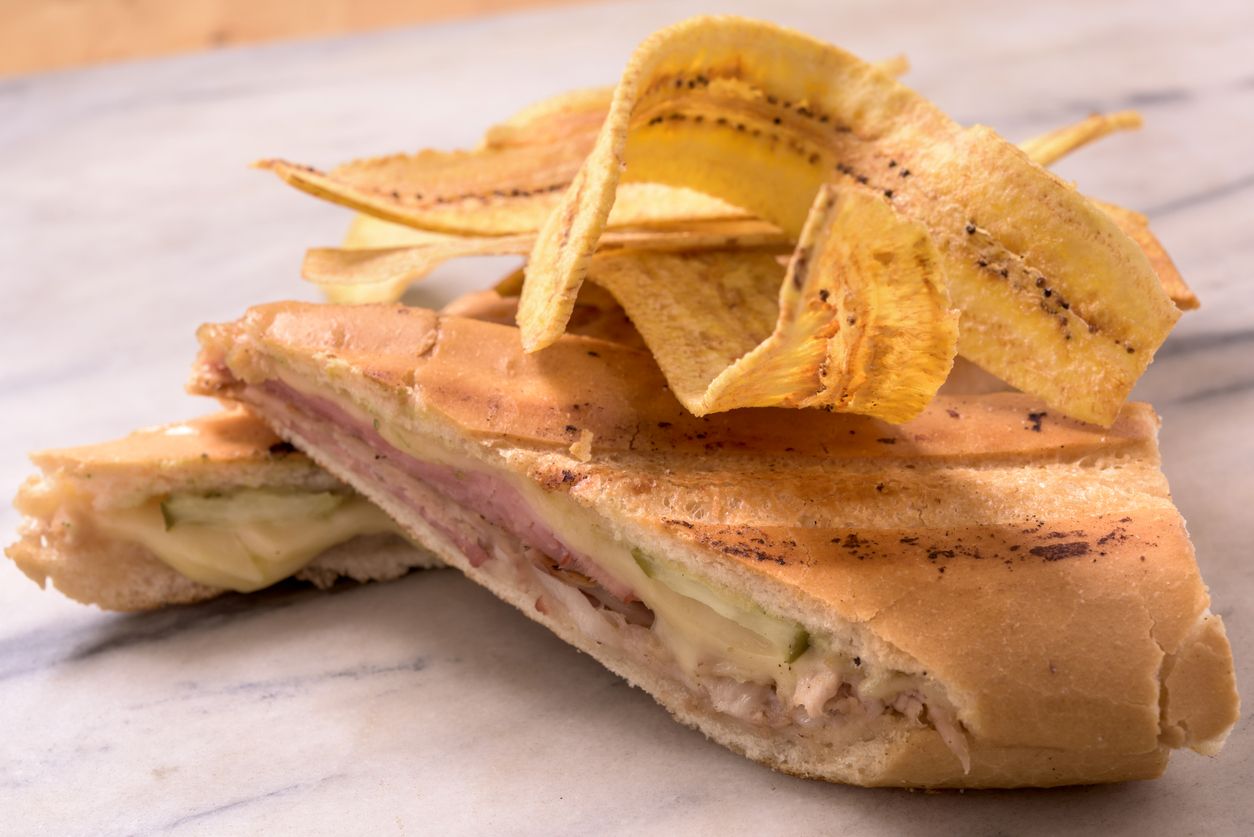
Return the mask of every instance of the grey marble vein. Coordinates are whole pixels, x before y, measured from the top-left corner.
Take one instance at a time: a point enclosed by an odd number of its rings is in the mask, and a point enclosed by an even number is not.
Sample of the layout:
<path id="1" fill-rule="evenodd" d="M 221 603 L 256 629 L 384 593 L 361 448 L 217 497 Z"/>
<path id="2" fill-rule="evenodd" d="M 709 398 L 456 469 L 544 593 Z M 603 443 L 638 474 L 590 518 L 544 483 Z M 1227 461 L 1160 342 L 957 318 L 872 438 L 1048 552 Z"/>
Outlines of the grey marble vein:
<path id="1" fill-rule="evenodd" d="M 212 806 L 202 810 L 197 810 L 142 832 L 132 832 L 136 834 L 151 833 L 156 834 L 177 833 L 194 824 L 198 827 L 213 824 L 205 821 L 220 819 L 224 814 L 233 813 L 289 795 L 313 791 L 340 777 L 336 775 L 310 782 L 295 783 Z"/>
<path id="2" fill-rule="evenodd" d="M 0 81 L 0 406 L 6 443 L 0 458 L 0 489 L 11 495 L 29 471 L 25 450 L 85 442 L 209 409 L 181 392 L 200 321 L 233 318 L 254 301 L 315 296 L 297 277 L 303 248 L 337 241 L 348 214 L 291 191 L 246 164 L 276 153 L 319 165 L 398 149 L 471 146 L 485 126 L 524 103 L 569 87 L 612 83 L 633 45 L 651 30 L 702 9 L 751 13 L 804 29 L 873 59 L 906 52 L 914 67 L 907 80 L 964 122 L 984 122 L 1019 140 L 1099 109 L 1140 108 L 1144 130 L 1111 138 L 1060 163 L 1056 171 L 1086 193 L 1146 212 L 1204 306 L 1186 315 L 1135 393 L 1160 409 L 1164 466 L 1236 651 L 1243 692 L 1254 696 L 1254 569 L 1246 524 L 1254 504 L 1254 235 L 1249 145 L 1254 132 L 1254 6 L 1248 3 L 1006 2 L 1001 1 L 685 2 L 601 4 L 359 36 L 263 46 Z M 337 588 L 329 594 L 291 587 L 145 616 L 106 615 L 39 591 L 5 561 L 0 569 L 0 826 L 3 834 L 496 833 L 1014 834 L 1254 834 L 1254 726 L 1249 709 L 1220 759 L 1178 754 L 1160 782 L 1048 792 L 917 794 L 832 787 L 780 776 L 714 746 L 673 722 L 650 700 L 450 571 L 422 573 L 388 585 Z M 497 259 L 446 266 L 410 296 L 428 306 L 499 277 L 513 262 Z M 0 508 L 0 538 L 11 539 L 17 514 Z"/>
<path id="3" fill-rule="evenodd" d="M 1254 172 L 1249 172 L 1233 179 L 1197 192 L 1182 195 L 1146 209 L 1144 213 L 1152 219 L 1157 220 L 1167 215 L 1202 207 L 1207 204 L 1254 188 Z"/>

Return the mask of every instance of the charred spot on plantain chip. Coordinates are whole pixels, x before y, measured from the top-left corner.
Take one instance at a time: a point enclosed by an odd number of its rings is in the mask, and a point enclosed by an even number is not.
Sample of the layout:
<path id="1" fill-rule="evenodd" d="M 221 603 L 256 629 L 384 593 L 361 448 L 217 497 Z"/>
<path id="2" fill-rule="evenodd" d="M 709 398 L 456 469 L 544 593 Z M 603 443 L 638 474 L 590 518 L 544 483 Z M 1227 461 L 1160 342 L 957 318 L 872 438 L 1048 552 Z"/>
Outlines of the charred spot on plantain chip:
<path id="1" fill-rule="evenodd" d="M 834 160 L 835 171 L 899 205 L 903 220 L 917 224 L 933 241 L 943 282 L 961 314 L 958 351 L 1016 387 L 1039 396 L 1054 410 L 1108 426 L 1153 353 L 1127 353 L 1116 340 L 1157 348 L 1178 316 L 1143 251 L 1109 216 L 986 127 L 962 128 L 922 97 L 848 53 L 795 32 L 758 22 L 722 16 L 692 19 L 654 34 L 635 51 L 611 99 L 607 117 L 576 182 L 547 220 L 532 252 L 517 318 L 526 349 L 540 350 L 559 337 L 623 183 L 651 181 L 704 191 L 779 226 L 787 237 L 799 238 L 826 173 L 810 164 L 813 155 Z M 988 283 L 982 268 L 1016 264 L 1051 277 L 1051 289 L 1066 297 L 1075 316 L 1098 329 L 1041 329 L 1037 319 L 1056 315 L 1025 304 L 1023 283 Z M 702 132 L 686 121 L 655 133 L 637 130 L 653 114 L 679 104 L 705 111 L 735 131 Z M 703 89 L 657 85 L 681 72 L 722 80 Z M 849 132 L 816 130 L 821 116 Z M 751 133 L 762 126 L 780 137 L 777 144 Z M 971 218 L 981 218 L 986 225 L 974 236 Z"/>

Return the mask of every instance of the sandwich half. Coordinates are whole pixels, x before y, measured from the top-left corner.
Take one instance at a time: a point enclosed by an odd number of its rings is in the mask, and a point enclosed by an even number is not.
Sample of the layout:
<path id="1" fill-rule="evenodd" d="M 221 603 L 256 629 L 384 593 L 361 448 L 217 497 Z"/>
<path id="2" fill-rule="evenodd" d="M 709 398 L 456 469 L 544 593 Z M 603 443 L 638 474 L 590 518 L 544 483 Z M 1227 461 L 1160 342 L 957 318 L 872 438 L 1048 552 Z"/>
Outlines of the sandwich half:
<path id="1" fill-rule="evenodd" d="M 325 472 L 246 411 L 232 410 L 185 422 L 142 430 L 107 443 L 35 453 L 31 458 L 41 471 L 24 483 L 14 503 L 24 517 L 19 529 L 20 539 L 5 551 L 23 572 L 43 587 L 48 581 L 69 597 L 110 610 L 134 611 L 205 600 L 229 591 L 250 592 L 292 576 L 326 588 L 342 577 L 360 581 L 393 579 L 415 568 L 439 565 L 436 557 L 407 540 L 401 527 L 342 482 Z"/>
<path id="2" fill-rule="evenodd" d="M 568 334 L 542 353 L 524 354 L 514 327 L 396 306 L 337 307 L 284 303 L 257 307 L 236 323 L 205 326 L 192 390 L 245 404 L 294 445 L 383 508 L 414 540 L 657 699 L 678 719 L 737 752 L 788 773 L 854 784 L 935 787 L 1047 786 L 1155 777 L 1175 747 L 1215 754 L 1238 716 L 1232 659 L 1221 620 L 1212 613 L 1187 534 L 1159 467 L 1156 416 L 1146 404 L 1128 404 L 1115 426 L 1105 430 L 1055 417 L 1027 395 L 939 396 L 920 418 L 902 426 L 820 411 L 751 410 L 694 418 L 675 402 L 647 351 L 589 336 Z"/>

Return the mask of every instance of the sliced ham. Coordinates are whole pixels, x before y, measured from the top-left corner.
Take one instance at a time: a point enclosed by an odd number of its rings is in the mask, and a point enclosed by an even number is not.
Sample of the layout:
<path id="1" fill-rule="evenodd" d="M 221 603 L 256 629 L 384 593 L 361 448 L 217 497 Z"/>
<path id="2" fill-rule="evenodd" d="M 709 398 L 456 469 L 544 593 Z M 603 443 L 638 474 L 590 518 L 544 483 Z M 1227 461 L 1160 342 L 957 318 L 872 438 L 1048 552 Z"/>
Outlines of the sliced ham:
<path id="1" fill-rule="evenodd" d="M 371 425 L 334 403 L 273 380 L 260 386 L 265 396 L 281 400 L 309 420 L 300 429 L 316 445 L 340 448 L 349 468 L 407 506 L 479 567 L 500 555 L 536 594 L 535 609 L 551 617 L 569 619 L 587 636 L 670 667 L 675 679 L 704 695 L 717 711 L 750 724 L 774 726 L 793 724 L 809 727 L 828 722 L 847 723 L 874 718 L 890 710 L 916 723 L 930 723 L 968 772 L 971 764 L 966 735 L 951 709 L 927 702 L 917 690 L 903 691 L 888 700 L 859 696 L 856 682 L 845 681 L 835 668 L 818 660 L 798 678 L 790 697 L 777 694 L 776 685 L 742 681 L 723 674 L 719 661 L 711 661 L 694 672 L 683 670 L 650 628 L 654 616 L 630 588 L 602 569 L 591 557 L 569 547 L 533 510 L 518 489 L 503 479 L 473 466 L 464 469 L 417 458 L 393 445 Z M 369 456 L 353 453 L 361 448 L 338 442 L 345 433 L 368 446 Z"/>
<path id="2" fill-rule="evenodd" d="M 591 558 L 570 547 L 540 519 L 516 488 L 493 474 L 471 467 L 463 469 L 419 459 L 395 447 L 371 425 L 333 402 L 295 389 L 280 381 L 272 380 L 263 384 L 263 389 L 301 411 L 324 421 L 309 428 L 315 436 L 329 437 L 335 432 L 349 432 L 367 444 L 376 455 L 414 479 L 437 490 L 449 501 L 479 514 L 490 523 L 508 532 L 525 544 L 555 560 L 561 568 L 571 567 L 595 581 L 613 596 L 625 602 L 636 601 L 632 590 L 599 567 Z M 418 508 L 420 515 L 430 523 L 439 519 L 439 509 Z M 473 566 L 478 566 L 489 556 L 477 549 L 475 555 L 467 554 Z M 355 461 L 353 470 L 374 471 L 374 463 Z"/>

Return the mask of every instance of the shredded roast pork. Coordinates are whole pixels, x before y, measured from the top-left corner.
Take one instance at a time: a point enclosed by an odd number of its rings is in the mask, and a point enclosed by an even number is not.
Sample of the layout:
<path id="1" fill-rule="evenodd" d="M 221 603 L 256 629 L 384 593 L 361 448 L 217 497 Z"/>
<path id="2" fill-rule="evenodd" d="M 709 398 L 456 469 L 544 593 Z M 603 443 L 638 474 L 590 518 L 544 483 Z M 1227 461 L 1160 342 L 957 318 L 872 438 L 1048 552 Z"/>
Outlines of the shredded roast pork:
<path id="1" fill-rule="evenodd" d="M 887 701 L 858 695 L 858 687 L 821 661 L 799 661 L 790 693 L 781 694 L 781 684 L 742 681 L 727 675 L 717 661 L 699 666 L 695 673 L 683 669 L 651 628 L 655 616 L 628 587 L 598 566 L 593 558 L 569 547 L 530 507 L 520 492 L 505 480 L 483 470 L 462 469 L 419 459 L 395 447 L 368 423 L 330 401 L 297 390 L 280 381 L 270 381 L 261 386 L 263 400 L 277 399 L 301 417 L 300 430 L 317 446 L 341 451 L 343 464 L 402 503 L 461 551 L 473 566 L 507 578 L 533 592 L 537 611 L 575 624 L 584 635 L 620 652 L 667 667 L 671 676 L 723 714 L 749 724 L 768 727 L 845 730 L 892 711 L 918 723 L 930 723 L 966 768 L 970 769 L 966 738 L 951 710 L 928 703 L 918 691 L 903 691 Z M 345 437 L 365 445 L 372 453 L 367 457 Z"/>

